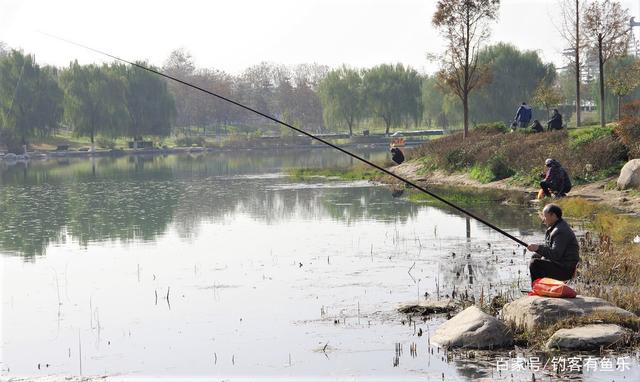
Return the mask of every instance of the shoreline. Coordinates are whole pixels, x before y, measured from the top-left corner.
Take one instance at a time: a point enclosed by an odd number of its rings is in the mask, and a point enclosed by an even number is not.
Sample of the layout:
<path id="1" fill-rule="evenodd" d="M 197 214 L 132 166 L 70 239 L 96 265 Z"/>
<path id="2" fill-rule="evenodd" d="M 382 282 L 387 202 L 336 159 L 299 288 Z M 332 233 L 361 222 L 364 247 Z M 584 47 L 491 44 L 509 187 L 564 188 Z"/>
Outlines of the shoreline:
<path id="1" fill-rule="evenodd" d="M 525 194 L 533 198 L 532 202 L 536 202 L 537 188 L 510 184 L 509 178 L 498 181 L 483 183 L 473 179 L 466 173 L 454 173 L 450 174 L 442 171 L 437 171 L 423 174 L 419 173 L 420 167 L 418 163 L 412 161 L 388 168 L 392 172 L 424 186 L 437 185 L 452 187 L 471 188 L 482 190 L 494 190 Z M 607 184 L 618 179 L 615 177 L 611 177 L 596 182 L 575 186 L 567 196 L 569 198 L 581 198 L 594 203 L 601 204 L 611 207 L 625 214 L 640 216 L 640 192 L 632 190 L 607 189 Z M 390 183 L 386 178 L 383 182 L 389 184 L 397 184 L 396 180 Z"/>
<path id="2" fill-rule="evenodd" d="M 122 149 L 113 149 L 107 150 L 103 149 L 94 151 L 84 150 L 66 150 L 62 151 L 52 150 L 37 150 L 28 151 L 26 156 L 0 152 L 0 162 L 21 162 L 31 160 L 40 160 L 50 158 L 76 157 L 80 158 L 101 157 L 110 157 L 145 155 L 167 155 L 178 154 L 224 152 L 237 151 L 267 151 L 332 149 L 332 147 L 320 144 L 290 144 L 288 145 L 266 145 L 246 146 L 240 145 L 236 146 L 206 147 L 184 147 L 164 148 Z M 385 148 L 389 146 L 388 142 L 370 142 L 366 143 L 356 143 L 336 144 L 342 148 L 354 148 L 358 149 L 377 148 Z M 420 145 L 423 142 L 410 142 L 405 147 L 412 147 Z"/>

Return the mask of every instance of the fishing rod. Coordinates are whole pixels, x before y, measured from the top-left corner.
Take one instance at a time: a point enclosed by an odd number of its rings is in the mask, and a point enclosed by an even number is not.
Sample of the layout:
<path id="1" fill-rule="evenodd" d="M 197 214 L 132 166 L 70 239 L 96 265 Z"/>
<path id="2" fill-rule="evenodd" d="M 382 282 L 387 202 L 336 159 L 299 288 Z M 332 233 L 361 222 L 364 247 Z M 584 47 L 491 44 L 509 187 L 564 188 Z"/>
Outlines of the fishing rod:
<path id="1" fill-rule="evenodd" d="M 276 123 L 284 126 L 317 141 L 335 149 L 376 169 L 396 179 L 429 195 L 437 200 L 482 223 L 519 244 L 528 247 L 527 243 L 467 210 L 458 206 L 451 202 L 405 178 L 398 175 L 378 165 L 323 139 L 265 113 L 216 93 L 148 67 L 144 65 L 126 60 L 114 55 L 67 39 L 42 32 L 40 32 L 50 37 L 114 59 L 168 79 L 205 93 L 259 115 Z"/>

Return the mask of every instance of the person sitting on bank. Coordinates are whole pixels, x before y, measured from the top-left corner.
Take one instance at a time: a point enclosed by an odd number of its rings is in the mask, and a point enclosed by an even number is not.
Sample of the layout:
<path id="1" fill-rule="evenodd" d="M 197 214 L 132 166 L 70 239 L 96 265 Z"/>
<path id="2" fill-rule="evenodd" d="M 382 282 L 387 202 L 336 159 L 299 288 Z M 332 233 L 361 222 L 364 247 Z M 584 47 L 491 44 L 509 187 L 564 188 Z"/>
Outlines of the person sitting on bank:
<path id="1" fill-rule="evenodd" d="M 545 165 L 547 168 L 546 173 L 540 175 L 545 179 L 540 182 L 541 191 L 545 197 L 553 197 L 557 198 L 564 197 L 572 189 L 571 181 L 568 174 L 558 161 L 551 158 L 545 159 Z"/>
<path id="2" fill-rule="evenodd" d="M 547 123 L 548 131 L 559 130 L 563 129 L 563 123 L 562 116 L 559 112 L 558 109 L 553 109 L 552 115 L 550 120 Z"/>
<path id="3" fill-rule="evenodd" d="M 530 274 L 532 284 L 536 279 L 547 277 L 562 281 L 570 280 L 574 276 L 577 264 L 580 260 L 579 255 L 579 245 L 574 233 L 566 221 L 562 219 L 562 210 L 557 204 L 548 204 L 543 209 L 541 216 L 544 223 L 547 227 L 544 244 L 531 244 L 526 248 L 533 253 L 529 266 Z"/>
<path id="4" fill-rule="evenodd" d="M 544 129 L 540 122 L 538 120 L 534 120 L 532 125 L 530 127 L 533 131 L 535 133 L 540 133 L 544 131 Z"/>
<path id="5" fill-rule="evenodd" d="M 403 163 L 405 159 L 404 155 L 400 149 L 399 148 L 392 145 L 390 151 L 392 155 L 392 160 L 399 165 Z"/>

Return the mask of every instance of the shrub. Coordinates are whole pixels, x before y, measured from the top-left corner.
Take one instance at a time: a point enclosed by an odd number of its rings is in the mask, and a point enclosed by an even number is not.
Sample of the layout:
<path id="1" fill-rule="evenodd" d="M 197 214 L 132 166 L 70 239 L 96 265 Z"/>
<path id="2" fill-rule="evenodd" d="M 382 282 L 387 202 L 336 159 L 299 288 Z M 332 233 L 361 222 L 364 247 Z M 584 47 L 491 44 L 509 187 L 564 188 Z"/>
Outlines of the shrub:
<path id="1" fill-rule="evenodd" d="M 492 175 L 492 180 L 499 180 L 507 178 L 515 174 L 515 171 L 508 166 L 507 159 L 502 155 L 496 155 L 490 159 L 489 164 L 488 162 L 489 169 Z"/>
<path id="2" fill-rule="evenodd" d="M 116 147 L 116 143 L 115 140 L 100 136 L 96 139 L 96 142 L 97 146 L 104 148 L 110 149 L 114 149 Z"/>
<path id="3" fill-rule="evenodd" d="M 614 132 L 616 136 L 620 141 L 628 150 L 628 154 L 629 158 L 640 158 L 640 123 L 635 124 L 622 124 L 615 128 Z"/>
<path id="4" fill-rule="evenodd" d="M 503 122 L 496 122 L 492 123 L 479 124 L 472 129 L 476 132 L 487 135 L 493 135 L 507 133 L 508 129 Z"/>
<path id="5" fill-rule="evenodd" d="M 489 160 L 486 165 L 475 164 L 468 170 L 471 177 L 483 183 L 487 183 L 507 178 L 515 174 L 515 171 L 510 168 L 504 156 L 500 155 L 496 155 Z"/>
<path id="6" fill-rule="evenodd" d="M 494 177 L 491 170 L 488 166 L 478 165 L 477 164 L 472 166 L 469 170 L 469 174 L 471 178 L 476 180 L 482 183 L 488 183 L 494 180 Z"/>
<path id="7" fill-rule="evenodd" d="M 197 147 L 204 147 L 206 142 L 205 141 L 204 137 L 196 137 L 187 136 L 176 139 L 176 145 L 180 147 L 194 147 L 194 145 Z"/>
<path id="8" fill-rule="evenodd" d="M 472 162 L 472 160 L 462 148 L 457 148 L 446 153 L 445 158 L 446 165 L 448 169 L 452 170 L 461 169 L 469 166 Z"/>
<path id="9" fill-rule="evenodd" d="M 586 128 L 580 129 L 573 131 L 569 134 L 570 138 L 570 142 L 569 144 L 572 150 L 601 138 L 608 137 L 612 136 L 613 129 L 609 127 L 595 127 L 593 128 Z"/>

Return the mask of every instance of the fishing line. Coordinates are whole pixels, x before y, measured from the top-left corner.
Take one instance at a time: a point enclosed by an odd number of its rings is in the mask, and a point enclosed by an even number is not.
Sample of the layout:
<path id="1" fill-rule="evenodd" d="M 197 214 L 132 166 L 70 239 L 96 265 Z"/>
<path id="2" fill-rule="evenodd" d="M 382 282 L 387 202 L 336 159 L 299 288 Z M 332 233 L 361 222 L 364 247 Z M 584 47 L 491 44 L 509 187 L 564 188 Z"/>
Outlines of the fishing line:
<path id="1" fill-rule="evenodd" d="M 158 71 L 141 64 L 129 61 L 108 53 L 73 41 L 43 32 L 39 32 L 47 36 L 67 43 L 111 58 L 116 60 L 139 68 L 205 93 L 259 115 L 276 123 L 287 127 L 299 133 L 333 148 L 378 170 L 424 193 L 482 223 L 519 244 L 527 247 L 528 244 L 498 227 L 467 210 L 452 203 L 432 192 L 380 166 L 310 133 L 295 127 L 274 117 L 257 110 L 231 99 L 195 85 Z"/>

